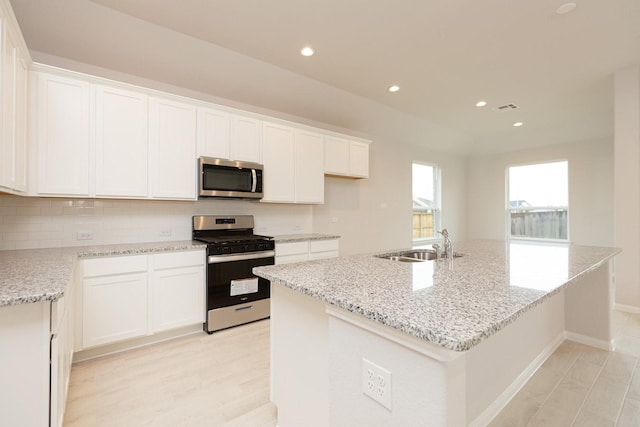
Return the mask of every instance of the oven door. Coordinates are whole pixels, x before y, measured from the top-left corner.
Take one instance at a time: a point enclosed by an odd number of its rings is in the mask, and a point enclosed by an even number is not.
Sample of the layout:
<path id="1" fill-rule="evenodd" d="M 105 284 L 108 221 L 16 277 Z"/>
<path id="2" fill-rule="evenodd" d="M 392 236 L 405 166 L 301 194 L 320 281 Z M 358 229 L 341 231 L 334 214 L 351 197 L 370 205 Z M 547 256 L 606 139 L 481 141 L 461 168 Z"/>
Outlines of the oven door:
<path id="1" fill-rule="evenodd" d="M 226 255 L 214 255 L 208 256 L 207 275 L 207 309 L 211 310 L 268 298 L 270 297 L 270 282 L 253 274 L 252 269 L 256 266 L 274 265 L 274 251 Z"/>

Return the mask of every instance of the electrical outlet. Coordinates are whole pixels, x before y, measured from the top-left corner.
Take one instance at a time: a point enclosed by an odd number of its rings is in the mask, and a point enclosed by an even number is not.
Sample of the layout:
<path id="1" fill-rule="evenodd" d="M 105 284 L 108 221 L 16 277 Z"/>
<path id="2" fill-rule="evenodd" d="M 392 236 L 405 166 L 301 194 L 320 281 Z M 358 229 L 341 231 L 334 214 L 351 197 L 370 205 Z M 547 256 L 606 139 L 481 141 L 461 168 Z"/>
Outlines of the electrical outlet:
<path id="1" fill-rule="evenodd" d="M 93 238 L 93 233 L 89 231 L 78 231 L 76 234 L 76 239 L 79 240 L 92 240 Z"/>
<path id="2" fill-rule="evenodd" d="M 391 404 L 392 400 L 391 391 L 391 372 L 370 361 L 363 357 L 362 362 L 362 389 L 365 394 L 386 408 L 391 410 Z"/>
<path id="3" fill-rule="evenodd" d="M 162 237 L 170 237 L 172 234 L 172 230 L 168 229 L 170 230 L 161 230 L 159 234 Z"/>

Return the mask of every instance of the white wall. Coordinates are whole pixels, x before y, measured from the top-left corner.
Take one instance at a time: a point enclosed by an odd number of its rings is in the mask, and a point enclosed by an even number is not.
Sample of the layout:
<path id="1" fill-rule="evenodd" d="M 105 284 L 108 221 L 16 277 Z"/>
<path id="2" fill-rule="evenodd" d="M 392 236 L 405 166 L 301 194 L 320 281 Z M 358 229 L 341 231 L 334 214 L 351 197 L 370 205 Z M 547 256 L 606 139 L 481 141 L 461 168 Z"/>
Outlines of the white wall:
<path id="1" fill-rule="evenodd" d="M 307 233 L 312 231 L 311 207 L 303 205 L 288 205 L 241 201 L 209 200 L 193 202 L 166 201 L 48 198 L 35 198 L 4 195 L 0 195 L 0 250 L 57 247 L 179 240 L 191 240 L 191 219 L 192 215 L 215 214 L 225 215 L 240 214 L 254 214 L 256 232 L 268 235 Z M 80 231 L 93 232 L 93 240 L 76 240 L 76 234 Z M 170 237 L 161 234 L 170 231 Z"/>
<path id="2" fill-rule="evenodd" d="M 337 178 L 327 178 L 325 182 L 325 204 L 313 207 L 313 228 L 315 232 L 335 234 L 342 236 L 340 243 L 341 254 L 349 254 L 410 247 L 412 243 L 412 162 L 417 161 L 437 164 L 442 170 L 442 224 L 450 231 L 453 241 L 465 239 L 465 187 L 466 183 L 465 158 L 457 155 L 444 153 L 411 144 L 403 144 L 387 140 L 375 140 L 370 149 L 370 178 L 365 180 L 353 180 Z"/>
<path id="3" fill-rule="evenodd" d="M 615 75 L 615 211 L 615 246 L 622 248 L 622 253 L 616 257 L 616 302 L 620 308 L 640 313 L 640 235 L 640 65 L 634 65 L 618 71 Z"/>
<path id="4" fill-rule="evenodd" d="M 511 165 L 561 160 L 569 160 L 569 238 L 574 243 L 588 245 L 612 246 L 614 242 L 613 235 L 614 224 L 613 205 L 613 145 L 611 141 L 594 141 L 559 145 L 488 156 L 477 156 L 469 158 L 467 176 L 467 237 L 472 238 L 505 239 L 506 219 L 505 200 L 506 168 Z"/>

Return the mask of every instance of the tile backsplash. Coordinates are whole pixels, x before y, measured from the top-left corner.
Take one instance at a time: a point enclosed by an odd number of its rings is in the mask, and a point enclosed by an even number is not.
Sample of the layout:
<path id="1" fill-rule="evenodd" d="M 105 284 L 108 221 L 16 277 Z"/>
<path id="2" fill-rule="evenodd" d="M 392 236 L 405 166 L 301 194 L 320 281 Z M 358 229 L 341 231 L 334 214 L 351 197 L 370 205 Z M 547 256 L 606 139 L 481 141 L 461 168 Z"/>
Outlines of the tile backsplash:
<path id="1" fill-rule="evenodd" d="M 253 214 L 255 219 L 255 233 L 273 235 L 307 233 L 312 232 L 312 207 L 307 205 L 269 204 L 257 202 L 234 200 L 205 200 L 188 202 L 172 201 L 91 199 L 24 197 L 8 195 L 0 195 L 0 250 L 77 246 L 179 240 L 191 240 L 191 216 L 198 215 Z"/>

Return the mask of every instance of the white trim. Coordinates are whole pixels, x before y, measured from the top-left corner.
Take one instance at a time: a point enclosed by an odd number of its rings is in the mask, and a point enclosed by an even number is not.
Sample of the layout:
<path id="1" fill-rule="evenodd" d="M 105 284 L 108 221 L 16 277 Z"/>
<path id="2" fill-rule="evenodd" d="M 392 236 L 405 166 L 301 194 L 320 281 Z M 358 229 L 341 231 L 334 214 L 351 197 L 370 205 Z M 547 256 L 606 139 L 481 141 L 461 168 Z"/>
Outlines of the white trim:
<path id="1" fill-rule="evenodd" d="M 580 334 L 572 332 L 566 331 L 565 334 L 566 339 L 582 344 L 601 349 L 609 351 L 613 351 L 614 346 L 613 340 L 609 341 L 601 340 Z"/>
<path id="2" fill-rule="evenodd" d="M 615 304 L 615 309 L 619 311 L 634 314 L 640 314 L 640 307 L 633 306 L 629 305 L 619 304 Z"/>
<path id="3" fill-rule="evenodd" d="M 506 406 L 530 379 L 546 360 L 562 343 L 565 339 L 565 334 L 561 333 L 548 345 L 543 350 L 511 384 L 468 426 L 471 427 L 479 427 L 488 425 Z"/>

